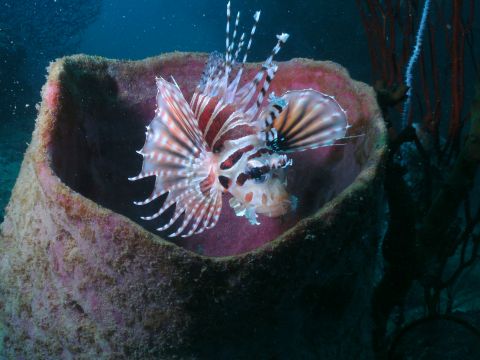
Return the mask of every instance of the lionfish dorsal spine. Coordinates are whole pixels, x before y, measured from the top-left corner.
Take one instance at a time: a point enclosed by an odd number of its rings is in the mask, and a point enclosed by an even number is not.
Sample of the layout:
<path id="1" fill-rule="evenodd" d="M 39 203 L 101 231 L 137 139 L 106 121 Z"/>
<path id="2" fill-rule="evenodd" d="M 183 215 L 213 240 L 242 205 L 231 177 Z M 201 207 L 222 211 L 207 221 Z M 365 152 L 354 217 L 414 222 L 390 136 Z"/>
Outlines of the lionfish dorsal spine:
<path id="1" fill-rule="evenodd" d="M 234 29 L 231 42 L 229 37 L 230 19 L 230 1 L 227 5 L 227 14 L 226 37 L 226 50 L 225 59 L 226 69 L 225 73 L 227 74 L 227 79 L 233 62 L 232 53 L 235 45 L 235 41 L 238 29 L 239 22 L 240 18 L 240 11 L 238 11 L 235 22 Z"/>
<path id="2" fill-rule="evenodd" d="M 256 31 L 256 28 L 260 19 L 261 11 L 256 11 L 253 17 L 254 19 L 254 23 L 251 30 L 249 40 L 247 44 L 247 46 L 242 62 L 242 67 L 244 66 L 247 60 L 253 41 L 254 35 Z"/>
<path id="3" fill-rule="evenodd" d="M 226 77 L 226 87 L 224 95 L 224 102 L 231 103 L 234 101 L 238 86 L 243 73 L 244 67 L 253 42 L 254 35 L 260 18 L 261 13 L 260 11 L 256 11 L 253 17 L 254 19 L 254 23 L 250 32 L 250 35 L 240 68 L 239 68 L 235 77 L 229 85 L 228 78 L 230 74 L 231 66 L 236 59 L 237 59 L 244 44 L 244 33 L 242 33 L 237 49 L 235 53 L 234 61 L 230 61 L 230 47 L 228 46 L 229 42 L 229 28 L 230 6 L 230 1 L 227 5 L 227 24 L 226 39 L 227 49 L 225 57 L 225 73 L 229 73 Z M 238 13 L 235 25 L 235 29 L 237 29 L 239 20 L 239 13 Z M 232 42 L 232 47 L 236 33 L 234 29 L 234 34 Z"/>
<path id="4" fill-rule="evenodd" d="M 289 38 L 289 34 L 285 33 L 283 33 L 281 34 L 276 36 L 278 41 L 277 42 L 270 55 L 267 59 L 265 63 L 265 66 L 268 68 L 272 62 L 274 56 L 279 52 L 281 48 Z"/>
<path id="5" fill-rule="evenodd" d="M 265 62 L 261 69 L 256 75 L 252 81 L 244 85 L 235 95 L 235 102 L 239 108 L 243 110 L 247 115 L 248 118 L 253 120 L 258 111 L 269 88 L 270 84 L 273 80 L 278 69 L 278 66 L 272 63 L 274 57 L 281 49 L 283 45 L 288 39 L 290 35 L 283 33 L 277 36 L 277 42 L 270 55 Z M 256 93 L 257 95 L 256 99 L 254 98 Z"/>
<path id="6" fill-rule="evenodd" d="M 250 109 L 245 112 L 249 118 L 253 118 L 257 113 L 264 99 L 265 94 L 268 92 L 271 83 L 278 69 L 278 65 L 269 65 L 266 69 L 266 76 L 264 81 L 262 87 L 258 93 L 257 98 L 254 104 Z"/>
<path id="7" fill-rule="evenodd" d="M 240 53 L 243 48 L 244 44 L 245 33 L 243 32 L 241 35 L 236 49 L 234 55 L 232 62 L 234 64 L 236 64 L 238 62 L 238 58 Z"/>

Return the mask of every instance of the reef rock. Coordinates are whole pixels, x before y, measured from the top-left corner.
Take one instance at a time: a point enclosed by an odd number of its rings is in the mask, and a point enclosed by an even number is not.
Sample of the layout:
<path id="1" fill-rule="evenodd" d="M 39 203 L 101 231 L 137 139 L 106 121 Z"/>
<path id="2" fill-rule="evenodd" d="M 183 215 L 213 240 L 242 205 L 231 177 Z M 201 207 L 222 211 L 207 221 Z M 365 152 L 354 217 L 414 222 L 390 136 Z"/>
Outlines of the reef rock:
<path id="1" fill-rule="evenodd" d="M 293 173 L 292 186 L 300 191 L 300 207 L 293 220 L 252 226 L 226 206 L 217 226 L 198 237 L 166 241 L 138 218 L 148 210 L 133 206 L 132 201 L 142 199 L 152 187 L 152 179 L 132 184 L 127 178 L 139 172 L 143 158 L 134 152 L 143 145 L 145 127 L 153 116 L 155 108 L 155 76 L 174 77 L 188 100 L 200 78 L 206 55 L 175 53 L 136 62 L 109 60 L 97 57 L 75 56 L 61 59 L 51 64 L 35 129 L 0 230 L 0 320 L 4 325 L 3 352 L 8 358 L 41 359 L 218 359 L 222 358 L 291 359 L 369 359 L 371 355 L 369 310 L 377 263 L 377 252 L 382 224 L 382 163 L 385 156 L 385 130 L 372 88 L 351 79 L 344 69 L 333 63 L 296 59 L 279 64 L 279 71 L 272 86 L 277 95 L 292 89 L 313 88 L 334 96 L 347 112 L 352 132 L 361 136 L 343 141 L 347 145 L 319 149 L 293 160 L 298 164 Z M 248 65 L 245 78 L 252 78 L 259 65 Z"/>

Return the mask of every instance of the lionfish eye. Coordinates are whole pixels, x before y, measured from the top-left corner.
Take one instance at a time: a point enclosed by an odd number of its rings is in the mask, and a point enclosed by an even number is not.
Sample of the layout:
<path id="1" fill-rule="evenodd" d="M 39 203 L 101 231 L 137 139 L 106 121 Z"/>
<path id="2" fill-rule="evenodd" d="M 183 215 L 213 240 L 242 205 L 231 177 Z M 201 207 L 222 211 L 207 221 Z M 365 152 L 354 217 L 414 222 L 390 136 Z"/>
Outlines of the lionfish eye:
<path id="1" fill-rule="evenodd" d="M 268 178 L 270 169 L 269 166 L 265 165 L 261 162 L 256 159 L 250 160 L 247 166 L 247 173 L 250 179 L 254 180 L 256 184 L 257 183 L 261 183 L 265 182 Z"/>
<path id="2" fill-rule="evenodd" d="M 267 147 L 274 151 L 278 151 L 282 150 L 282 147 L 284 143 L 286 140 L 285 136 L 281 135 L 274 138 L 266 143 Z"/>
<path id="3" fill-rule="evenodd" d="M 264 183 L 268 178 L 268 173 L 266 173 L 260 168 L 252 168 L 249 173 L 250 176 L 252 180 L 254 180 L 255 183 Z"/>

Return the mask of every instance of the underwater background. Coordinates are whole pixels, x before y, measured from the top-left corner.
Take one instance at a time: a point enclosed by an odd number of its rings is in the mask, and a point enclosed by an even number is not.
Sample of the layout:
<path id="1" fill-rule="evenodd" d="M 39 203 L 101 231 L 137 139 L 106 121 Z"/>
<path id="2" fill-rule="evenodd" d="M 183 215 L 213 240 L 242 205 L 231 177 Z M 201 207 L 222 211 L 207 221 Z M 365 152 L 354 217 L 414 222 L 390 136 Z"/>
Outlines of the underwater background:
<path id="1" fill-rule="evenodd" d="M 480 67 L 480 4 L 474 0 L 434 0 L 425 37 L 423 55 L 413 73 L 412 116 L 415 127 L 402 125 L 401 108 L 406 90 L 401 88 L 407 59 L 410 55 L 425 2 L 420 0 L 271 1 L 248 0 L 232 2 L 233 12 L 240 9 L 247 28 L 255 11 L 261 9 L 262 15 L 249 61 L 263 61 L 274 44 L 275 35 L 286 31 L 291 37 L 275 60 L 280 61 L 298 57 L 332 61 L 346 67 L 352 78 L 374 86 L 390 133 L 403 134 L 404 138 L 392 137 L 390 150 L 394 153 L 386 166 L 385 221 L 382 225 L 384 236 L 380 244 L 372 316 L 374 349 L 378 359 L 480 359 L 480 250 L 480 177 L 477 160 L 468 163 L 473 167 L 454 214 L 442 212 L 435 220 L 444 219 L 449 224 L 444 229 L 448 251 L 441 250 L 434 254 L 440 265 L 423 267 L 413 275 L 407 271 L 417 256 L 412 254 L 419 236 L 404 230 L 409 227 L 416 228 L 427 222 L 428 208 L 449 181 L 448 177 L 462 153 L 472 121 L 480 109 L 473 106 Z M 45 81 L 49 63 L 59 57 L 80 53 L 116 59 L 138 60 L 173 51 L 211 52 L 225 49 L 225 1 L 214 0 L 178 1 L 151 0 L 85 1 L 61 0 L 20 1 L 7 0 L 0 2 L 0 224 L 35 125 L 41 88 Z M 395 198 L 410 194 L 417 204 L 415 209 Z M 462 49 L 454 52 L 455 38 L 461 38 Z M 453 81 L 454 64 L 463 63 Z M 430 133 L 435 133 L 435 145 L 428 146 Z M 438 119 L 438 126 L 429 126 L 431 119 Z M 396 38 L 392 39 L 392 29 L 396 29 Z"/>

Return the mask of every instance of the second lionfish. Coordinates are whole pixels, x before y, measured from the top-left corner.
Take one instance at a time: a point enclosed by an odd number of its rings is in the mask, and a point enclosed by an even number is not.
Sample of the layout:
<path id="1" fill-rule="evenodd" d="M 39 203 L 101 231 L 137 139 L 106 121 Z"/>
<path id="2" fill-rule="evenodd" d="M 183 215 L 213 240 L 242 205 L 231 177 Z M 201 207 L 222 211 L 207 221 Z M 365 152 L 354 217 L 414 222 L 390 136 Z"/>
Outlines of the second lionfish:
<path id="1" fill-rule="evenodd" d="M 286 190 L 286 170 L 294 165 L 288 157 L 289 153 L 333 145 L 335 141 L 345 137 L 348 126 L 346 113 L 334 98 L 312 89 L 288 91 L 278 98 L 271 92 L 267 105 L 262 105 L 279 66 L 271 62 L 288 38 L 288 34 L 277 35 L 278 42 L 256 76 L 241 87 L 240 82 L 260 14 L 258 10 L 254 15 L 254 23 L 247 43 L 243 33 L 236 43 L 240 13 L 236 17 L 232 38 L 230 40 L 230 3 L 227 3 L 226 51 L 224 56 L 214 53 L 210 55 L 199 83 L 188 104 L 175 80 L 170 82 L 160 77 L 156 79 L 157 91 L 157 107 L 154 118 L 147 127 L 145 145 L 137 152 L 143 156 L 143 165 L 140 174 L 129 180 L 136 180 L 151 176 L 156 176 L 154 190 L 148 199 L 135 203 L 142 206 L 166 194 L 163 204 L 155 214 L 142 218 L 148 220 L 158 218 L 174 205 L 175 209 L 159 231 L 172 229 L 169 236 L 189 236 L 214 227 L 218 221 L 222 207 L 222 196 L 226 193 L 231 195 L 229 204 L 238 216 L 244 216 L 253 224 L 259 224 L 258 214 L 273 217 L 279 217 L 293 210 L 297 200 Z M 239 61 L 243 50 L 243 60 Z"/>

